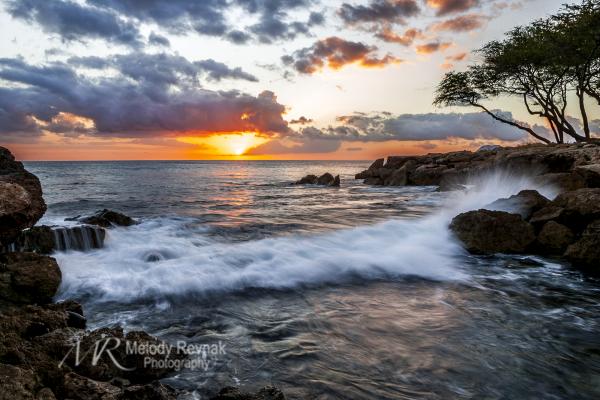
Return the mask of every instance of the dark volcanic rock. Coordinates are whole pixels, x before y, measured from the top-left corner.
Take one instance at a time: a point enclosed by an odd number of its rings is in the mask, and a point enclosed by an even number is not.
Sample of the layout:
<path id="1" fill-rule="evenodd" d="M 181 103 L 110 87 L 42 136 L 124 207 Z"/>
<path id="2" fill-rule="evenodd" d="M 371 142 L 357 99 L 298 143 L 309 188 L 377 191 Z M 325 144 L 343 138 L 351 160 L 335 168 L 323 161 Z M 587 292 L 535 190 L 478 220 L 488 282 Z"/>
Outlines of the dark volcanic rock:
<path id="1" fill-rule="evenodd" d="M 19 303 L 49 303 L 55 294 L 59 286 L 61 279 L 61 272 L 54 258 L 33 253 L 9 253 L 0 255 L 0 299 L 10 302 Z"/>
<path id="2" fill-rule="evenodd" d="M 104 209 L 91 216 L 79 219 L 80 222 L 91 225 L 97 225 L 105 228 L 109 228 L 115 226 L 130 226 L 136 224 L 136 221 L 132 219 L 132 218 L 121 213 L 105 209 Z"/>
<path id="3" fill-rule="evenodd" d="M 272 386 L 266 386 L 255 393 L 251 393 L 241 392 L 238 388 L 234 387 L 227 387 L 223 389 L 215 396 L 210 399 L 213 400 L 285 400 L 284 394 L 278 389 Z"/>
<path id="4" fill-rule="evenodd" d="M 21 230 L 31 227 L 42 217 L 46 210 L 46 205 L 42 197 L 42 189 L 38 178 L 34 175 L 26 171 L 20 162 L 15 161 L 14 156 L 6 149 L 0 146 L 0 246 L 6 246 L 13 242 L 19 234 Z"/>
<path id="5" fill-rule="evenodd" d="M 103 247 L 106 234 L 105 228 L 87 225 L 72 227 L 52 227 L 41 225 L 22 231 L 14 243 L 7 247 L 7 251 L 28 252 L 33 252 L 41 254 L 48 254 L 56 250 L 60 251 L 73 250 L 85 251 Z"/>
<path id="6" fill-rule="evenodd" d="M 578 231 L 587 225 L 592 220 L 600 218 L 600 188 L 586 188 L 573 191 L 565 192 L 560 195 L 550 204 L 563 209 L 560 216 L 560 222 L 573 228 Z"/>
<path id="7" fill-rule="evenodd" d="M 335 176 L 329 173 L 325 173 L 318 177 L 315 175 L 307 175 L 294 184 L 310 184 L 335 187 L 340 187 L 340 180 L 339 175 Z"/>
<path id="8" fill-rule="evenodd" d="M 575 236 L 573 232 L 567 227 L 554 221 L 548 221 L 542 228 L 538 235 L 536 242 L 537 253 L 546 254 L 562 255 L 567 247 L 574 241 Z"/>
<path id="9" fill-rule="evenodd" d="M 524 253 L 534 241 L 535 237 L 533 226 L 522 219 L 520 215 L 499 211 L 482 210 L 466 212 L 455 217 L 450 224 L 450 228 L 464 244 L 467 249 L 471 252 L 481 254 L 504 253 Z"/>
<path id="10" fill-rule="evenodd" d="M 578 266 L 598 268 L 600 265 L 600 220 L 596 220 L 587 226 L 580 239 L 576 242 L 568 247 L 564 256 L 574 264 Z"/>
<path id="11" fill-rule="evenodd" d="M 585 165 L 575 168 L 575 174 L 579 175 L 583 181 L 583 186 L 590 188 L 600 188 L 600 164 L 594 164 L 590 165 Z"/>
<path id="12" fill-rule="evenodd" d="M 491 210 L 502 211 L 520 214 L 524 219 L 528 219 L 532 214 L 549 204 L 550 200 L 546 198 L 534 190 L 523 190 L 517 194 L 504 199 L 499 199 L 484 207 Z"/>

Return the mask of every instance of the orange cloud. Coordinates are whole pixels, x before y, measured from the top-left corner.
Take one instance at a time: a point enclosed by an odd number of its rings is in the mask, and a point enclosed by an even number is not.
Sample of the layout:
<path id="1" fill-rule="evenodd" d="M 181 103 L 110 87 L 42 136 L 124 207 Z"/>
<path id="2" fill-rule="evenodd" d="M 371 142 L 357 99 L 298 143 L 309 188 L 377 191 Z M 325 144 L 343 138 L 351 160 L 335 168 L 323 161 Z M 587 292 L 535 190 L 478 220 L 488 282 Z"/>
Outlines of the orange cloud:
<path id="1" fill-rule="evenodd" d="M 487 19 L 488 18 L 480 14 L 469 14 L 449 19 L 432 25 L 430 29 L 434 31 L 469 32 L 483 27 Z"/>
<path id="2" fill-rule="evenodd" d="M 408 46 L 412 44 L 415 39 L 424 37 L 421 31 L 417 29 L 412 28 L 407 30 L 401 35 L 396 34 L 391 28 L 390 26 L 384 26 L 380 32 L 376 34 L 376 37 L 386 42 L 395 43 L 400 44 L 404 46 Z"/>
<path id="3" fill-rule="evenodd" d="M 431 42 L 416 46 L 416 50 L 418 54 L 427 55 L 438 51 L 442 52 L 454 45 L 452 42 Z"/>
<path id="4" fill-rule="evenodd" d="M 481 0 L 426 0 L 428 6 L 437 10 L 436 14 L 439 16 L 448 14 L 455 13 L 463 12 L 475 7 L 479 6 Z"/>
<path id="5" fill-rule="evenodd" d="M 311 74 L 321 70 L 326 66 L 332 69 L 339 69 L 350 64 L 356 64 L 366 67 L 383 67 L 390 64 L 395 64 L 403 61 L 389 54 L 381 58 L 378 57 L 376 53 L 378 49 L 376 46 L 369 46 L 363 43 L 348 41 L 338 37 L 331 37 L 315 42 L 312 46 L 296 51 L 292 56 L 285 56 L 281 59 L 288 65 L 292 65 L 298 72 L 306 74 Z"/>

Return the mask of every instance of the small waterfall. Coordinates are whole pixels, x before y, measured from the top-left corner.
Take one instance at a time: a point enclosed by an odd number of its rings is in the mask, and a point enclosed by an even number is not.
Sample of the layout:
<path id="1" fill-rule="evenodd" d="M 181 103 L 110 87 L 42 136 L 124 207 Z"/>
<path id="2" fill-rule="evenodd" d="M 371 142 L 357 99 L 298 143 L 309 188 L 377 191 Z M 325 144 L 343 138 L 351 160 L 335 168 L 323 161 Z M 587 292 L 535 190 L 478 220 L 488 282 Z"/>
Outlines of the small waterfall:
<path id="1" fill-rule="evenodd" d="M 85 225 L 73 227 L 61 227 L 37 226 L 23 231 L 17 240 L 13 243 L 0 248 L 0 252 L 35 252 L 43 254 L 47 254 L 56 251 L 87 251 L 103 247 L 106 234 L 105 230 L 100 227 Z"/>
<path id="2" fill-rule="evenodd" d="M 54 243 L 54 249 L 57 251 L 68 251 L 72 250 L 87 251 L 94 249 L 102 248 L 104 243 L 105 235 L 104 229 L 93 226 L 78 226 L 73 228 L 59 227 L 53 229 Z"/>

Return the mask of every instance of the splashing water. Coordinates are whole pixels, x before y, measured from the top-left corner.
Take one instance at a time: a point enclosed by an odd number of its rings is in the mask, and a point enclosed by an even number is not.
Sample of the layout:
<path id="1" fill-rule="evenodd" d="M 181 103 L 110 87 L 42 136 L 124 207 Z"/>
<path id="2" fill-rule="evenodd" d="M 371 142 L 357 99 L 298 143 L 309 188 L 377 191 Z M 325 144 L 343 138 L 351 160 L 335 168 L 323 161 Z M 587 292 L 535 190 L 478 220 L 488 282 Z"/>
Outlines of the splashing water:
<path id="1" fill-rule="evenodd" d="M 305 285 L 315 285 L 340 282 L 353 278 L 372 279 L 384 279 L 413 276 L 437 280 L 464 280 L 468 277 L 460 268 L 457 256 L 464 254 L 460 244 L 455 241 L 447 227 L 453 217 L 462 212 L 482 207 L 499 198 L 514 194 L 524 189 L 536 189 L 547 196 L 554 197 L 554 189 L 539 187 L 530 178 L 498 172 L 472 182 L 470 190 L 453 194 L 442 209 L 426 217 L 414 220 L 392 220 L 374 225 L 313 236 L 280 237 L 234 244 L 219 243 L 197 232 L 189 231 L 186 219 L 153 219 L 131 228 L 110 230 L 105 249 L 88 253 L 56 253 L 64 275 L 60 297 L 65 298 L 87 294 L 102 300 L 133 301 L 143 298 L 242 290 L 248 288 L 269 288 L 282 289 Z"/>

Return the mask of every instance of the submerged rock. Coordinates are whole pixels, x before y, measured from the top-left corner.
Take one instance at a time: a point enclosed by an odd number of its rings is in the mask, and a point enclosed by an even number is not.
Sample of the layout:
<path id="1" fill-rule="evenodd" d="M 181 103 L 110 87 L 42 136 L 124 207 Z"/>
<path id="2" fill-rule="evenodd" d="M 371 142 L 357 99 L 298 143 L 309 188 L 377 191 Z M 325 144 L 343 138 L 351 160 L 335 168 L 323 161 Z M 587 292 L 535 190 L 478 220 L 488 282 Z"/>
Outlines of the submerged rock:
<path id="1" fill-rule="evenodd" d="M 46 210 L 46 205 L 42 197 L 42 189 L 38 178 L 24 169 L 23 165 L 19 162 L 15 161 L 14 156 L 6 149 L 0 146 L 0 247 L 8 245 L 13 242 L 22 230 L 31 227 L 42 217 Z"/>
<path id="2" fill-rule="evenodd" d="M 54 258 L 33 253 L 8 253 L 6 254 L 0 254 L 0 299 L 14 303 L 47 303 L 51 301 L 57 290 L 61 281 L 61 272 Z"/>
<path id="3" fill-rule="evenodd" d="M 527 219 L 534 213 L 550 203 L 550 200 L 543 196 L 535 190 L 522 190 L 521 192 L 508 198 L 499 199 L 490 204 L 485 207 L 486 209 L 516 213 L 520 215 L 525 219 Z"/>
<path id="4" fill-rule="evenodd" d="M 104 228 L 109 228 L 115 226 L 128 226 L 135 225 L 137 222 L 130 217 L 121 213 L 106 209 L 104 209 L 91 216 L 78 219 L 80 222 L 91 225 L 96 225 L 100 226 Z"/>
<path id="5" fill-rule="evenodd" d="M 467 212 L 459 215 L 454 218 L 449 227 L 463 243 L 469 252 L 480 254 L 507 253 L 524 253 L 535 240 L 535 235 L 533 226 L 526 221 L 524 221 L 520 215 L 499 211 L 481 210 Z"/>

